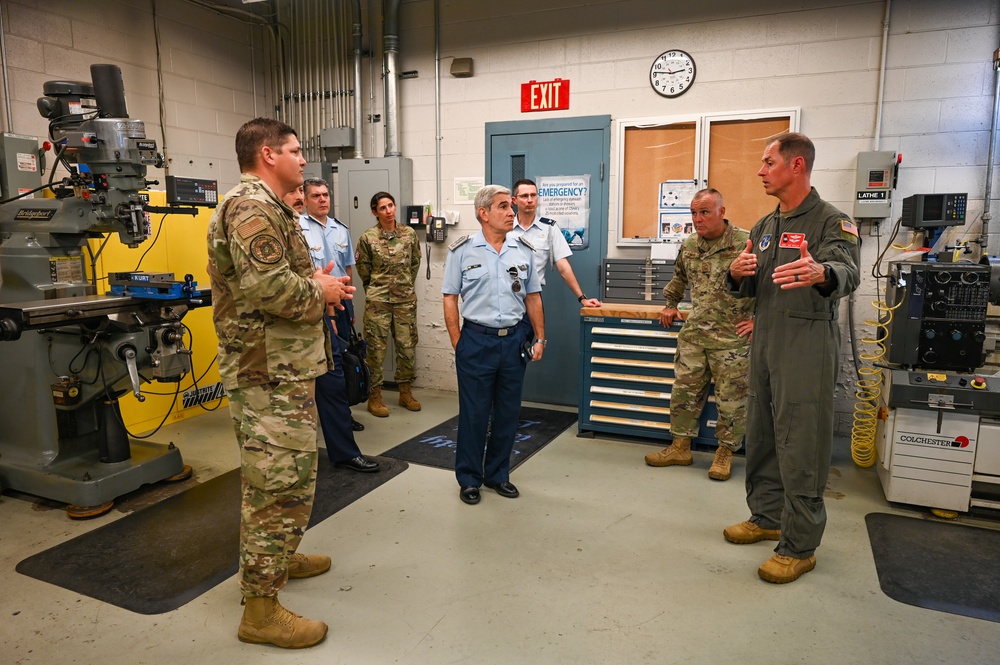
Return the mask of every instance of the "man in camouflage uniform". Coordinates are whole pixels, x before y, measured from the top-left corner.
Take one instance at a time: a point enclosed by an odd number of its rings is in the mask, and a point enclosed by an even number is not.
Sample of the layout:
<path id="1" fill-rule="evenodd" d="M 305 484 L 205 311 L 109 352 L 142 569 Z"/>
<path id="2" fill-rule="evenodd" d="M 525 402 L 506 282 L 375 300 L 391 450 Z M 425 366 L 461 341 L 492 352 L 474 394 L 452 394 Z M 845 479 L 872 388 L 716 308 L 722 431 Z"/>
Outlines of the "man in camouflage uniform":
<path id="1" fill-rule="evenodd" d="M 749 341 L 752 330 L 752 300 L 736 298 L 729 294 L 726 282 L 729 266 L 745 247 L 749 234 L 726 221 L 723 197 L 716 189 L 702 189 L 695 194 L 690 205 L 695 232 L 683 241 L 674 268 L 674 275 L 663 291 L 667 303 L 658 317 L 665 328 L 681 317 L 677 305 L 690 287 L 692 310 L 678 335 L 670 409 L 672 444 L 665 449 L 645 456 L 646 463 L 653 466 L 692 465 L 691 439 L 698 435 L 700 415 L 707 398 L 710 381 L 714 379 L 718 415 L 716 428 L 717 450 L 708 474 L 710 478 L 721 481 L 730 478 L 732 455 L 741 445 L 745 429 Z"/>
<path id="2" fill-rule="evenodd" d="M 411 384 L 415 377 L 415 350 L 418 341 L 417 324 L 417 302 L 415 284 L 421 261 L 420 243 L 414 230 L 406 225 L 397 223 L 395 199 L 388 192 L 378 192 L 371 199 L 371 210 L 377 220 L 377 224 L 363 233 L 359 240 L 355 254 L 355 265 L 365 290 L 365 302 L 363 319 L 364 333 L 367 343 L 367 361 L 371 374 L 371 389 L 368 404 L 368 411 L 378 417 L 388 417 L 389 411 L 382 400 L 383 366 L 390 334 L 394 339 L 396 356 L 395 380 L 399 389 L 399 405 L 413 411 L 421 411 L 421 405 L 412 395 Z"/>
<path id="3" fill-rule="evenodd" d="M 295 213 L 281 198 L 301 184 L 304 162 L 295 131 L 284 123 L 259 117 L 244 124 L 236 134 L 236 150 L 242 177 L 213 216 L 208 229 L 209 262 L 215 326 L 219 341 L 219 371 L 230 401 L 230 411 L 241 452 L 240 586 L 246 605 L 238 631 L 240 641 L 296 648 L 312 646 L 325 639 L 327 624 L 306 619 L 284 609 L 276 597 L 289 578 L 309 577 L 327 572 L 331 564 L 330 557 L 295 553 L 308 524 L 314 496 L 317 458 L 317 417 L 314 379 L 329 369 L 330 348 L 322 317 L 329 303 L 338 306 L 354 288 L 329 274 L 330 268 L 315 270 Z"/>

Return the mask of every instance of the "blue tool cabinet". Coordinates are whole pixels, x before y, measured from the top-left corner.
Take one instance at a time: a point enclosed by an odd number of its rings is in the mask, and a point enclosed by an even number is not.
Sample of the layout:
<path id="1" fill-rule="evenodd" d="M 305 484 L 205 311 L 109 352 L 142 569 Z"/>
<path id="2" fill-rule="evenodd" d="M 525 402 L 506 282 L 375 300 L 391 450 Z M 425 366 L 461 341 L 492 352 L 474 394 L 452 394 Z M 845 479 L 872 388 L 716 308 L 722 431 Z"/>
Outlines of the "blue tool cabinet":
<path id="1" fill-rule="evenodd" d="M 581 391 L 579 405 L 579 435 L 605 433 L 670 441 L 670 401 L 677 336 L 682 324 L 678 323 L 665 330 L 657 319 L 662 305 L 616 304 L 605 303 L 602 307 L 581 309 Z M 717 413 L 711 388 L 702 415 L 699 436 L 693 441 L 715 447 L 717 443 L 714 430 Z"/>

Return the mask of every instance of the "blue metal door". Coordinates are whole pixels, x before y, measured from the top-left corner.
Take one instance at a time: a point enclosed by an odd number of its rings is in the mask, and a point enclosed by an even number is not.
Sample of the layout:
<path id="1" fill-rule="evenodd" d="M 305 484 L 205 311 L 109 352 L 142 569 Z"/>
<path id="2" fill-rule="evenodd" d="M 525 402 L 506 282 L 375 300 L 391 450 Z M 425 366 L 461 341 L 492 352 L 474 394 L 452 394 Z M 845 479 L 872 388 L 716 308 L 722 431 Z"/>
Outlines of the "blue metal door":
<path id="1" fill-rule="evenodd" d="M 569 260 L 581 287 L 588 296 L 601 298 L 600 269 L 606 255 L 609 188 L 607 170 L 610 152 L 610 115 L 550 120 L 486 123 L 486 182 L 509 186 L 522 177 L 537 181 L 540 177 L 589 175 L 590 179 L 589 246 L 574 253 Z M 579 398 L 580 347 L 580 305 L 553 265 L 547 270 L 543 298 L 545 329 L 548 342 L 542 361 L 528 364 L 523 399 L 529 401 L 576 406 Z"/>

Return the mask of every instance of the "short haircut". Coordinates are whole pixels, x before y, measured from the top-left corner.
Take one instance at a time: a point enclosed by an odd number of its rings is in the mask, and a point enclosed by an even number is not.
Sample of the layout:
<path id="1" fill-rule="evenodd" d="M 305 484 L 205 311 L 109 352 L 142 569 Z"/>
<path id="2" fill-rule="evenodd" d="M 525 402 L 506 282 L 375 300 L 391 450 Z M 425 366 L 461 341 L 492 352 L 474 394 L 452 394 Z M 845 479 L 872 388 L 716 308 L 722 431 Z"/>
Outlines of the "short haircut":
<path id="1" fill-rule="evenodd" d="M 266 145 L 279 153 L 289 135 L 298 137 L 296 131 L 286 123 L 270 118 L 258 117 L 245 123 L 237 132 L 235 139 L 235 147 L 240 171 L 244 173 L 257 166 L 261 149 Z"/>
<path id="2" fill-rule="evenodd" d="M 515 195 L 521 185 L 527 185 L 537 188 L 536 183 L 532 180 L 527 178 L 523 178 L 516 181 L 513 186 L 512 191 Z"/>
<path id="3" fill-rule="evenodd" d="M 374 194 L 372 198 L 370 203 L 370 207 L 372 212 L 376 212 L 378 207 L 378 203 L 381 199 L 386 198 L 390 199 L 395 206 L 396 202 L 394 198 L 389 192 L 381 191 Z"/>
<path id="4" fill-rule="evenodd" d="M 778 143 L 778 150 L 784 160 L 789 162 L 796 157 L 803 157 L 807 173 L 811 173 L 815 158 L 815 147 L 812 141 L 808 137 L 801 133 L 797 132 L 784 132 L 768 138 L 768 145 L 774 143 Z"/>
<path id="5" fill-rule="evenodd" d="M 303 191 L 305 196 L 308 196 L 310 186 L 311 187 L 326 187 L 329 194 L 329 187 L 328 182 L 321 178 L 306 178 L 303 183 Z"/>
<path id="6" fill-rule="evenodd" d="M 710 196 L 715 199 L 719 207 L 724 207 L 724 200 L 722 194 L 717 189 L 708 187 L 697 191 L 692 198 L 692 202 L 696 199 L 703 196 Z"/>
<path id="7" fill-rule="evenodd" d="M 482 224 L 484 220 L 478 218 L 478 213 L 479 209 L 484 209 L 489 210 L 493 203 L 494 198 L 499 195 L 510 195 L 511 191 L 507 188 L 501 185 L 492 184 L 483 187 L 477 193 L 475 197 L 475 208 L 478 221 Z"/>

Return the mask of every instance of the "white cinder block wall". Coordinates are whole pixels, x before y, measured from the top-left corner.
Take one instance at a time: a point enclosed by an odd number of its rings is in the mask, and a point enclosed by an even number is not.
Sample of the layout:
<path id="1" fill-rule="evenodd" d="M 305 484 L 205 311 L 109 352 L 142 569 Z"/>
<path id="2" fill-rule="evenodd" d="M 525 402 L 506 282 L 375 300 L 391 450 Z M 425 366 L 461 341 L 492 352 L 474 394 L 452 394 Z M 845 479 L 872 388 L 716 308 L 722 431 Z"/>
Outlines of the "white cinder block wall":
<path id="1" fill-rule="evenodd" d="M 400 151 L 414 161 L 414 197 L 417 202 L 436 202 L 435 143 L 440 142 L 442 154 L 442 208 L 462 213 L 455 235 L 478 230 L 471 205 L 453 205 L 453 178 L 484 174 L 485 122 L 611 114 L 613 119 L 794 107 L 801 108 L 801 129 L 816 141 L 818 152 L 814 183 L 824 197 L 852 213 L 856 153 L 873 149 L 885 2 L 838 0 L 777 0 L 767 3 L 720 0 L 686 4 L 653 0 L 542 0 L 493 3 L 441 0 L 441 135 L 435 137 L 433 0 L 402 0 L 399 71 L 417 70 L 419 77 L 400 81 Z M 921 192 L 968 191 L 970 222 L 955 237 L 978 234 L 983 202 L 995 79 L 990 57 L 1000 43 L 997 0 L 892 0 L 879 149 L 901 151 L 903 160 L 893 212 L 898 216 L 902 197 Z M 231 138 L 240 124 L 255 113 L 265 114 L 263 49 L 259 33 L 242 23 L 180 0 L 160 0 L 167 145 L 174 174 L 217 178 L 224 190 L 237 179 Z M 88 78 L 91 62 L 114 62 L 123 66 L 130 113 L 146 121 L 148 134 L 160 141 L 156 70 L 148 2 L 103 0 L 84 4 L 62 0 L 43 3 L 7 0 L 3 4 L 15 132 L 43 136 L 46 126 L 33 107 L 43 81 L 55 78 Z M 453 357 L 442 323 L 440 287 L 445 250 L 433 249 L 431 280 L 419 280 L 421 315 L 418 385 L 455 390 Z M 679 99 L 667 100 L 652 92 L 646 79 L 653 57 L 673 46 L 693 53 L 698 67 L 697 85 Z M 570 111 L 520 114 L 520 83 L 558 78 L 573 82 Z M 860 337 L 879 289 L 870 274 L 881 239 L 865 227 L 862 274 L 865 278 L 856 298 L 856 326 Z M 610 164 L 609 257 L 642 256 L 640 248 L 617 247 L 617 136 L 613 129 Z M 837 429 L 849 431 L 853 390 L 853 363 L 844 355 Z M 371 92 L 366 60 L 362 92 L 366 114 L 383 112 L 379 75 Z M 365 156 L 384 154 L 383 124 L 363 127 Z M 365 42 L 379 47 L 381 27 L 372 20 L 377 8 L 371 0 L 363 3 Z M 473 57 L 476 75 L 460 80 L 448 75 L 452 57 Z M 904 229 L 896 242 L 908 245 L 911 236 Z"/>
<path id="2" fill-rule="evenodd" d="M 265 114 L 268 108 L 264 101 L 264 71 L 259 28 L 181 0 L 157 0 L 156 8 L 159 27 L 163 85 L 165 137 L 161 130 L 156 44 L 152 16 L 152 3 L 147 0 L 97 0 L 89 3 L 75 0 L 48 0 L 42 3 L 25 0 L 4 0 L 0 5 L 3 16 L 10 82 L 11 127 L 1 120 L 5 131 L 46 138 L 48 122 L 37 113 L 35 102 L 42 94 L 42 84 L 49 80 L 90 80 L 90 64 L 109 63 L 121 66 L 129 115 L 144 121 L 147 134 L 168 158 L 171 175 L 217 179 L 221 191 L 226 191 L 240 178 L 234 150 L 234 134 L 241 124 L 256 114 Z M 149 168 L 147 178 L 163 182 L 163 170 Z"/>
<path id="3" fill-rule="evenodd" d="M 518 2 L 486 7 L 457 1 L 441 1 L 442 41 L 442 208 L 461 211 L 460 234 L 477 229 L 471 205 L 452 206 L 452 178 L 485 173 L 484 122 L 610 114 L 613 119 L 794 107 L 801 108 L 801 130 L 815 140 L 818 153 L 813 183 L 824 197 L 852 215 L 857 152 L 873 149 L 885 3 L 842 0 L 804 0 L 763 3 L 711 0 L 691 5 L 660 2 Z M 904 157 L 892 214 L 899 215 L 901 199 L 915 192 L 969 192 L 969 222 L 956 235 L 978 235 L 983 202 L 995 75 L 991 67 L 992 53 L 1000 44 L 997 3 L 991 0 L 892 0 L 891 5 L 880 149 L 900 151 Z M 414 199 L 435 201 L 433 138 L 433 2 L 424 0 L 403 4 L 401 70 L 419 70 L 420 77 L 401 82 L 403 154 L 414 159 Z M 421 382 L 451 388 L 450 347 L 440 324 L 440 284 L 444 254 L 440 249 L 434 257 L 432 280 L 422 289 Z M 658 54 L 674 46 L 691 52 L 699 66 L 695 87 L 672 101 L 654 94 L 647 81 L 649 66 Z M 571 109 L 552 113 L 519 113 L 520 83 L 558 78 L 572 81 Z M 864 227 L 862 286 L 857 293 L 855 314 L 858 337 L 871 334 L 862 323 L 872 317 L 877 288 L 870 269 L 887 236 L 876 238 Z M 842 311 L 845 347 L 838 400 L 838 432 L 850 432 L 854 398 L 854 366 L 849 354 L 846 302 Z M 645 256 L 645 250 L 617 245 L 617 135 L 612 130 L 608 256 Z M 473 57 L 475 77 L 458 80 L 447 75 L 451 57 Z M 903 229 L 896 242 L 907 245 L 911 235 Z"/>

